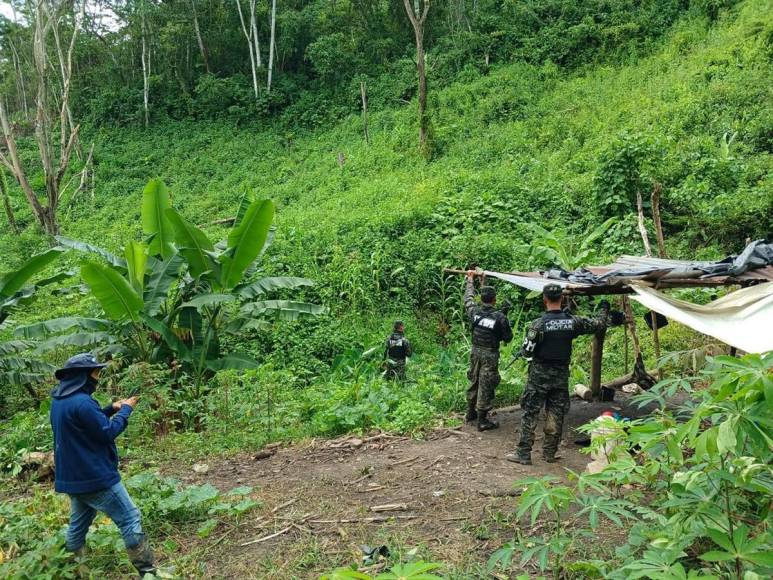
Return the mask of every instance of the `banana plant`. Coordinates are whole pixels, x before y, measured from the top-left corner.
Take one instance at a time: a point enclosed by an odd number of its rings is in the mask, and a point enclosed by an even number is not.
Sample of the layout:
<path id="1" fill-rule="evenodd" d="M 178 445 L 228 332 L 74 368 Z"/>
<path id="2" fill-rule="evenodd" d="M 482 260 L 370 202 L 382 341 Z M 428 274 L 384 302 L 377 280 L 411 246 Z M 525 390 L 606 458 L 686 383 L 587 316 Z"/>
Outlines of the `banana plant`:
<path id="1" fill-rule="evenodd" d="M 34 255 L 17 268 L 0 277 L 0 327 L 8 323 L 9 316 L 17 309 L 29 304 L 35 299 L 37 290 L 41 287 L 60 281 L 72 275 L 72 272 L 63 271 L 47 278 L 37 280 L 33 285 L 29 281 L 60 257 L 64 249 L 53 248 L 38 254 Z M 41 381 L 53 371 L 53 367 L 40 361 L 32 359 L 25 355 L 32 346 L 30 342 L 22 340 L 12 340 L 0 343 L 0 383 L 24 385 L 33 397 L 37 397 L 32 385 Z"/>
<path id="2" fill-rule="evenodd" d="M 217 370 L 255 368 L 258 363 L 244 352 L 221 352 L 222 333 L 237 333 L 258 327 L 268 319 L 292 320 L 325 312 L 322 306 L 298 301 L 269 299 L 271 292 L 314 285 L 310 279 L 294 277 L 275 277 L 255 278 L 259 260 L 271 239 L 274 205 L 270 200 L 244 201 L 237 210 L 235 223 L 226 240 L 215 244 L 202 231 L 171 207 L 168 190 L 161 180 L 153 180 L 144 188 L 141 209 L 144 240 L 128 242 L 121 257 L 90 244 L 59 237 L 60 246 L 91 255 L 81 264 L 81 276 L 105 314 L 104 319 L 67 318 L 17 329 L 18 337 L 42 339 L 40 349 L 54 348 L 68 344 L 101 344 L 102 348 L 143 360 L 177 362 L 194 380 L 197 388 Z M 76 331 L 65 336 L 62 331 Z"/>

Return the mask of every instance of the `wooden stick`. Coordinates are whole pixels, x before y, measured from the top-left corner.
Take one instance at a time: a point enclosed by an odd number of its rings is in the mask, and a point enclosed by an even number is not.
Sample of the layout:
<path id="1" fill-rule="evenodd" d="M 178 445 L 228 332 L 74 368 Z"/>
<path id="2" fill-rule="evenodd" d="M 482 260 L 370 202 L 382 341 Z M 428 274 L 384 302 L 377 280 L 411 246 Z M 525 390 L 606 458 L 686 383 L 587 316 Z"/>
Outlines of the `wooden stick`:
<path id="1" fill-rule="evenodd" d="M 242 547 L 250 545 L 264 542 L 279 536 L 289 531 L 293 526 L 291 525 L 273 534 L 260 538 L 256 539 L 240 544 Z"/>
<path id="2" fill-rule="evenodd" d="M 359 523 L 377 523 L 386 522 L 392 520 L 411 520 L 419 518 L 415 515 L 392 515 L 390 516 L 379 516 L 357 519 L 320 520 L 308 520 L 307 523 L 312 524 L 336 524 Z"/>
<path id="3" fill-rule="evenodd" d="M 391 466 L 396 466 L 406 464 L 414 461 L 420 458 L 420 456 L 418 455 L 411 458 L 405 459 L 392 463 Z"/>
<path id="4" fill-rule="evenodd" d="M 647 231 L 646 228 L 644 219 L 643 204 L 641 192 L 637 190 L 636 195 L 638 222 L 638 226 L 644 247 L 646 256 L 651 257 L 652 253 Z"/>
<path id="5" fill-rule="evenodd" d="M 299 500 L 296 498 L 294 498 L 281 504 L 272 509 L 271 513 L 274 514 L 281 510 L 282 509 L 291 505 L 297 502 Z"/>
<path id="6" fill-rule="evenodd" d="M 604 341 L 606 329 L 602 328 L 594 334 L 592 341 L 591 366 L 591 384 L 590 386 L 593 398 L 598 399 L 601 391 L 601 383 L 602 365 Z"/>
<path id="7" fill-rule="evenodd" d="M 378 505 L 370 507 L 370 511 L 376 512 L 397 511 L 404 511 L 408 509 L 407 504 L 384 504 L 382 505 Z"/>
<path id="8" fill-rule="evenodd" d="M 655 226 L 657 246 L 658 246 L 658 253 L 660 258 L 667 258 L 665 248 L 663 231 L 660 212 L 660 196 L 662 189 L 662 185 L 657 182 L 653 182 L 653 189 L 651 195 L 651 199 L 653 219 Z"/>

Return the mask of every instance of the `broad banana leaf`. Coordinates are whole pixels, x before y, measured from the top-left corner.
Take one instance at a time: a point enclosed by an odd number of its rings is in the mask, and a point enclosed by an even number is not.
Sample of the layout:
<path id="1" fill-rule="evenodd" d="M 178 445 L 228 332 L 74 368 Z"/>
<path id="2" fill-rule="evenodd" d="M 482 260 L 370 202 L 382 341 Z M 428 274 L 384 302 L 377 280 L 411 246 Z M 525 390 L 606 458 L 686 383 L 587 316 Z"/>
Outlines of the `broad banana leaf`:
<path id="1" fill-rule="evenodd" d="M 234 289 L 240 296 L 246 299 L 254 299 L 265 293 L 281 289 L 290 289 L 305 286 L 313 286 L 314 282 L 310 279 L 298 277 L 266 277 L 251 283 L 238 286 Z"/>
<path id="2" fill-rule="evenodd" d="M 179 250 L 183 255 L 188 263 L 190 273 L 196 279 L 206 272 L 214 269 L 215 262 L 210 257 L 209 253 L 215 251 L 212 243 L 202 231 L 179 215 L 175 210 L 170 208 L 166 210 L 166 215 L 174 230 L 175 241 Z"/>
<path id="3" fill-rule="evenodd" d="M 325 313 L 327 309 L 322 306 L 314 304 L 284 300 L 266 300 L 245 304 L 240 310 L 241 314 L 248 317 L 256 317 L 267 314 L 274 317 L 279 320 L 288 321 L 292 321 L 304 316 L 313 316 Z"/>
<path id="4" fill-rule="evenodd" d="M 110 322 L 103 319 L 75 317 L 63 317 L 19 327 L 14 330 L 14 336 L 27 339 L 40 339 L 75 328 L 85 331 L 107 331 L 110 327 Z"/>
<path id="5" fill-rule="evenodd" d="M 0 384 L 21 385 L 33 385 L 41 382 L 48 378 L 51 373 L 39 373 L 21 372 L 13 370 L 5 372 L 0 371 Z"/>
<path id="6" fill-rule="evenodd" d="M 103 258 L 109 263 L 117 268 L 126 269 L 127 267 L 126 261 L 122 258 L 108 251 L 88 243 L 70 239 L 62 236 L 57 236 L 55 238 L 60 245 L 66 248 L 97 255 Z"/>
<path id="7" fill-rule="evenodd" d="M 0 360 L 0 369 L 7 371 L 19 371 L 35 373 L 49 377 L 56 368 L 52 365 L 41 360 L 18 357 L 5 357 Z"/>
<path id="8" fill-rule="evenodd" d="M 258 368 L 259 367 L 259 363 L 247 355 L 238 353 L 234 353 L 219 358 L 207 361 L 206 366 L 209 370 L 216 371 L 229 369 L 232 370 L 242 370 Z"/>
<path id="9" fill-rule="evenodd" d="M 8 341 L 0 344 L 0 356 L 7 356 L 12 354 L 16 354 L 22 352 L 30 347 L 30 343 L 25 341 L 17 340 L 12 341 Z"/>
<path id="10" fill-rule="evenodd" d="M 232 294 L 205 294 L 197 296 L 188 302 L 183 304 L 182 307 L 190 307 L 198 310 L 205 307 L 215 306 L 236 301 L 236 296 Z"/>
<path id="11" fill-rule="evenodd" d="M 42 354 L 66 346 L 87 347 L 99 344 L 111 344 L 119 341 L 108 332 L 83 332 L 54 336 L 38 344 L 34 351 L 37 354 Z"/>
<path id="12" fill-rule="evenodd" d="M 125 254 L 127 265 L 129 281 L 134 289 L 139 293 L 143 292 L 148 258 L 147 247 L 143 242 L 131 241 L 125 246 Z"/>
<path id="13" fill-rule="evenodd" d="M 165 259 L 169 258 L 176 252 L 172 243 L 173 237 L 173 231 L 172 226 L 167 218 L 166 211 L 170 206 L 168 191 L 163 181 L 159 179 L 151 179 L 144 189 L 141 210 L 141 219 L 144 233 L 150 237 L 149 254 L 154 256 L 160 255 Z"/>
<path id="14" fill-rule="evenodd" d="M 251 203 L 240 223 L 233 228 L 228 238 L 228 250 L 221 258 L 222 269 L 221 274 L 221 282 L 223 287 L 229 289 L 237 285 L 240 281 L 245 271 L 259 255 L 266 242 L 274 214 L 274 205 L 269 199 Z"/>
<path id="15" fill-rule="evenodd" d="M 144 313 L 141 313 L 140 316 L 145 325 L 153 331 L 159 334 L 164 340 L 169 347 L 176 355 L 179 360 L 184 361 L 191 361 L 191 354 L 190 350 L 184 342 L 163 322 L 151 317 Z"/>
<path id="16" fill-rule="evenodd" d="M 51 276 L 41 279 L 35 281 L 34 285 L 39 288 L 45 286 L 56 283 L 69 278 L 75 276 L 76 272 L 69 270 L 64 270 L 56 273 Z"/>
<path id="17" fill-rule="evenodd" d="M 183 256 L 176 254 L 169 259 L 162 261 L 156 261 L 153 268 L 145 290 L 144 299 L 145 305 L 144 310 L 147 315 L 154 316 L 159 312 L 168 295 L 170 288 L 177 279 L 184 264 Z"/>
<path id="18" fill-rule="evenodd" d="M 17 269 L 12 271 L 0 278 L 0 297 L 10 297 L 23 288 L 30 278 L 41 271 L 60 256 L 65 251 L 60 248 L 53 248 L 39 254 L 32 256 Z"/>
<path id="19" fill-rule="evenodd" d="M 127 319 L 136 320 L 139 312 L 143 307 L 143 299 L 132 287 L 127 280 L 112 268 L 97 263 L 87 262 L 81 268 L 81 276 L 87 284 L 109 318 L 118 321 Z"/>

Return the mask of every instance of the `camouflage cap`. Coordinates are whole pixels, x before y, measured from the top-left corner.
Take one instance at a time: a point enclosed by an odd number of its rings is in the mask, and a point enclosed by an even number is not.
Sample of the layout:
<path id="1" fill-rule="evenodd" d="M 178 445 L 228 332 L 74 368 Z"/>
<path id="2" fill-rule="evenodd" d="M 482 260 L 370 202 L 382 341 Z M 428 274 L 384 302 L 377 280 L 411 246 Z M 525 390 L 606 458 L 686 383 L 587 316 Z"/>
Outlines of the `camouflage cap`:
<path id="1" fill-rule="evenodd" d="M 557 284 L 552 283 L 546 285 L 543 289 L 542 293 L 544 297 L 550 300 L 557 300 L 561 298 L 563 291 L 562 287 Z"/>

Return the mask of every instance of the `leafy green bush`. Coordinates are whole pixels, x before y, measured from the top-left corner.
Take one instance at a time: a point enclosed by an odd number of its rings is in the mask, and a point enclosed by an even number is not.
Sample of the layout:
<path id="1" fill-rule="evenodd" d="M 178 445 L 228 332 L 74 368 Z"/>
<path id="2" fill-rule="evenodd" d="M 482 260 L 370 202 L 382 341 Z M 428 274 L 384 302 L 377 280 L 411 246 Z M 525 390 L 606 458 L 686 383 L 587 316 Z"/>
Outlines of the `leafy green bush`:
<path id="1" fill-rule="evenodd" d="M 574 488 L 549 477 L 518 482 L 526 488 L 520 499 L 517 517 L 530 513 L 532 526 L 540 516 L 546 518 L 549 531 L 539 537 L 519 536 L 490 557 L 490 570 L 499 565 L 509 568 L 514 555 L 519 553 L 521 566 L 534 559 L 542 571 L 552 569 L 554 575 L 563 574 L 570 560 L 581 559 L 579 545 L 603 520 L 628 531 L 627 542 L 603 560 L 584 562 L 601 578 L 704 578 L 731 577 L 753 579 L 769 577 L 773 569 L 773 543 L 768 529 L 773 488 L 772 448 L 773 352 L 766 355 L 748 355 L 740 359 L 721 355 L 712 359 L 698 380 L 707 386 L 695 389 L 689 379 L 675 378 L 664 381 L 638 398 L 641 403 L 659 402 L 661 408 L 656 414 L 624 424 L 593 443 L 596 448 L 612 440 L 619 444 L 609 466 L 600 473 L 580 475 Z M 688 393 L 687 403 L 676 409 L 665 402 L 681 391 Z"/>

